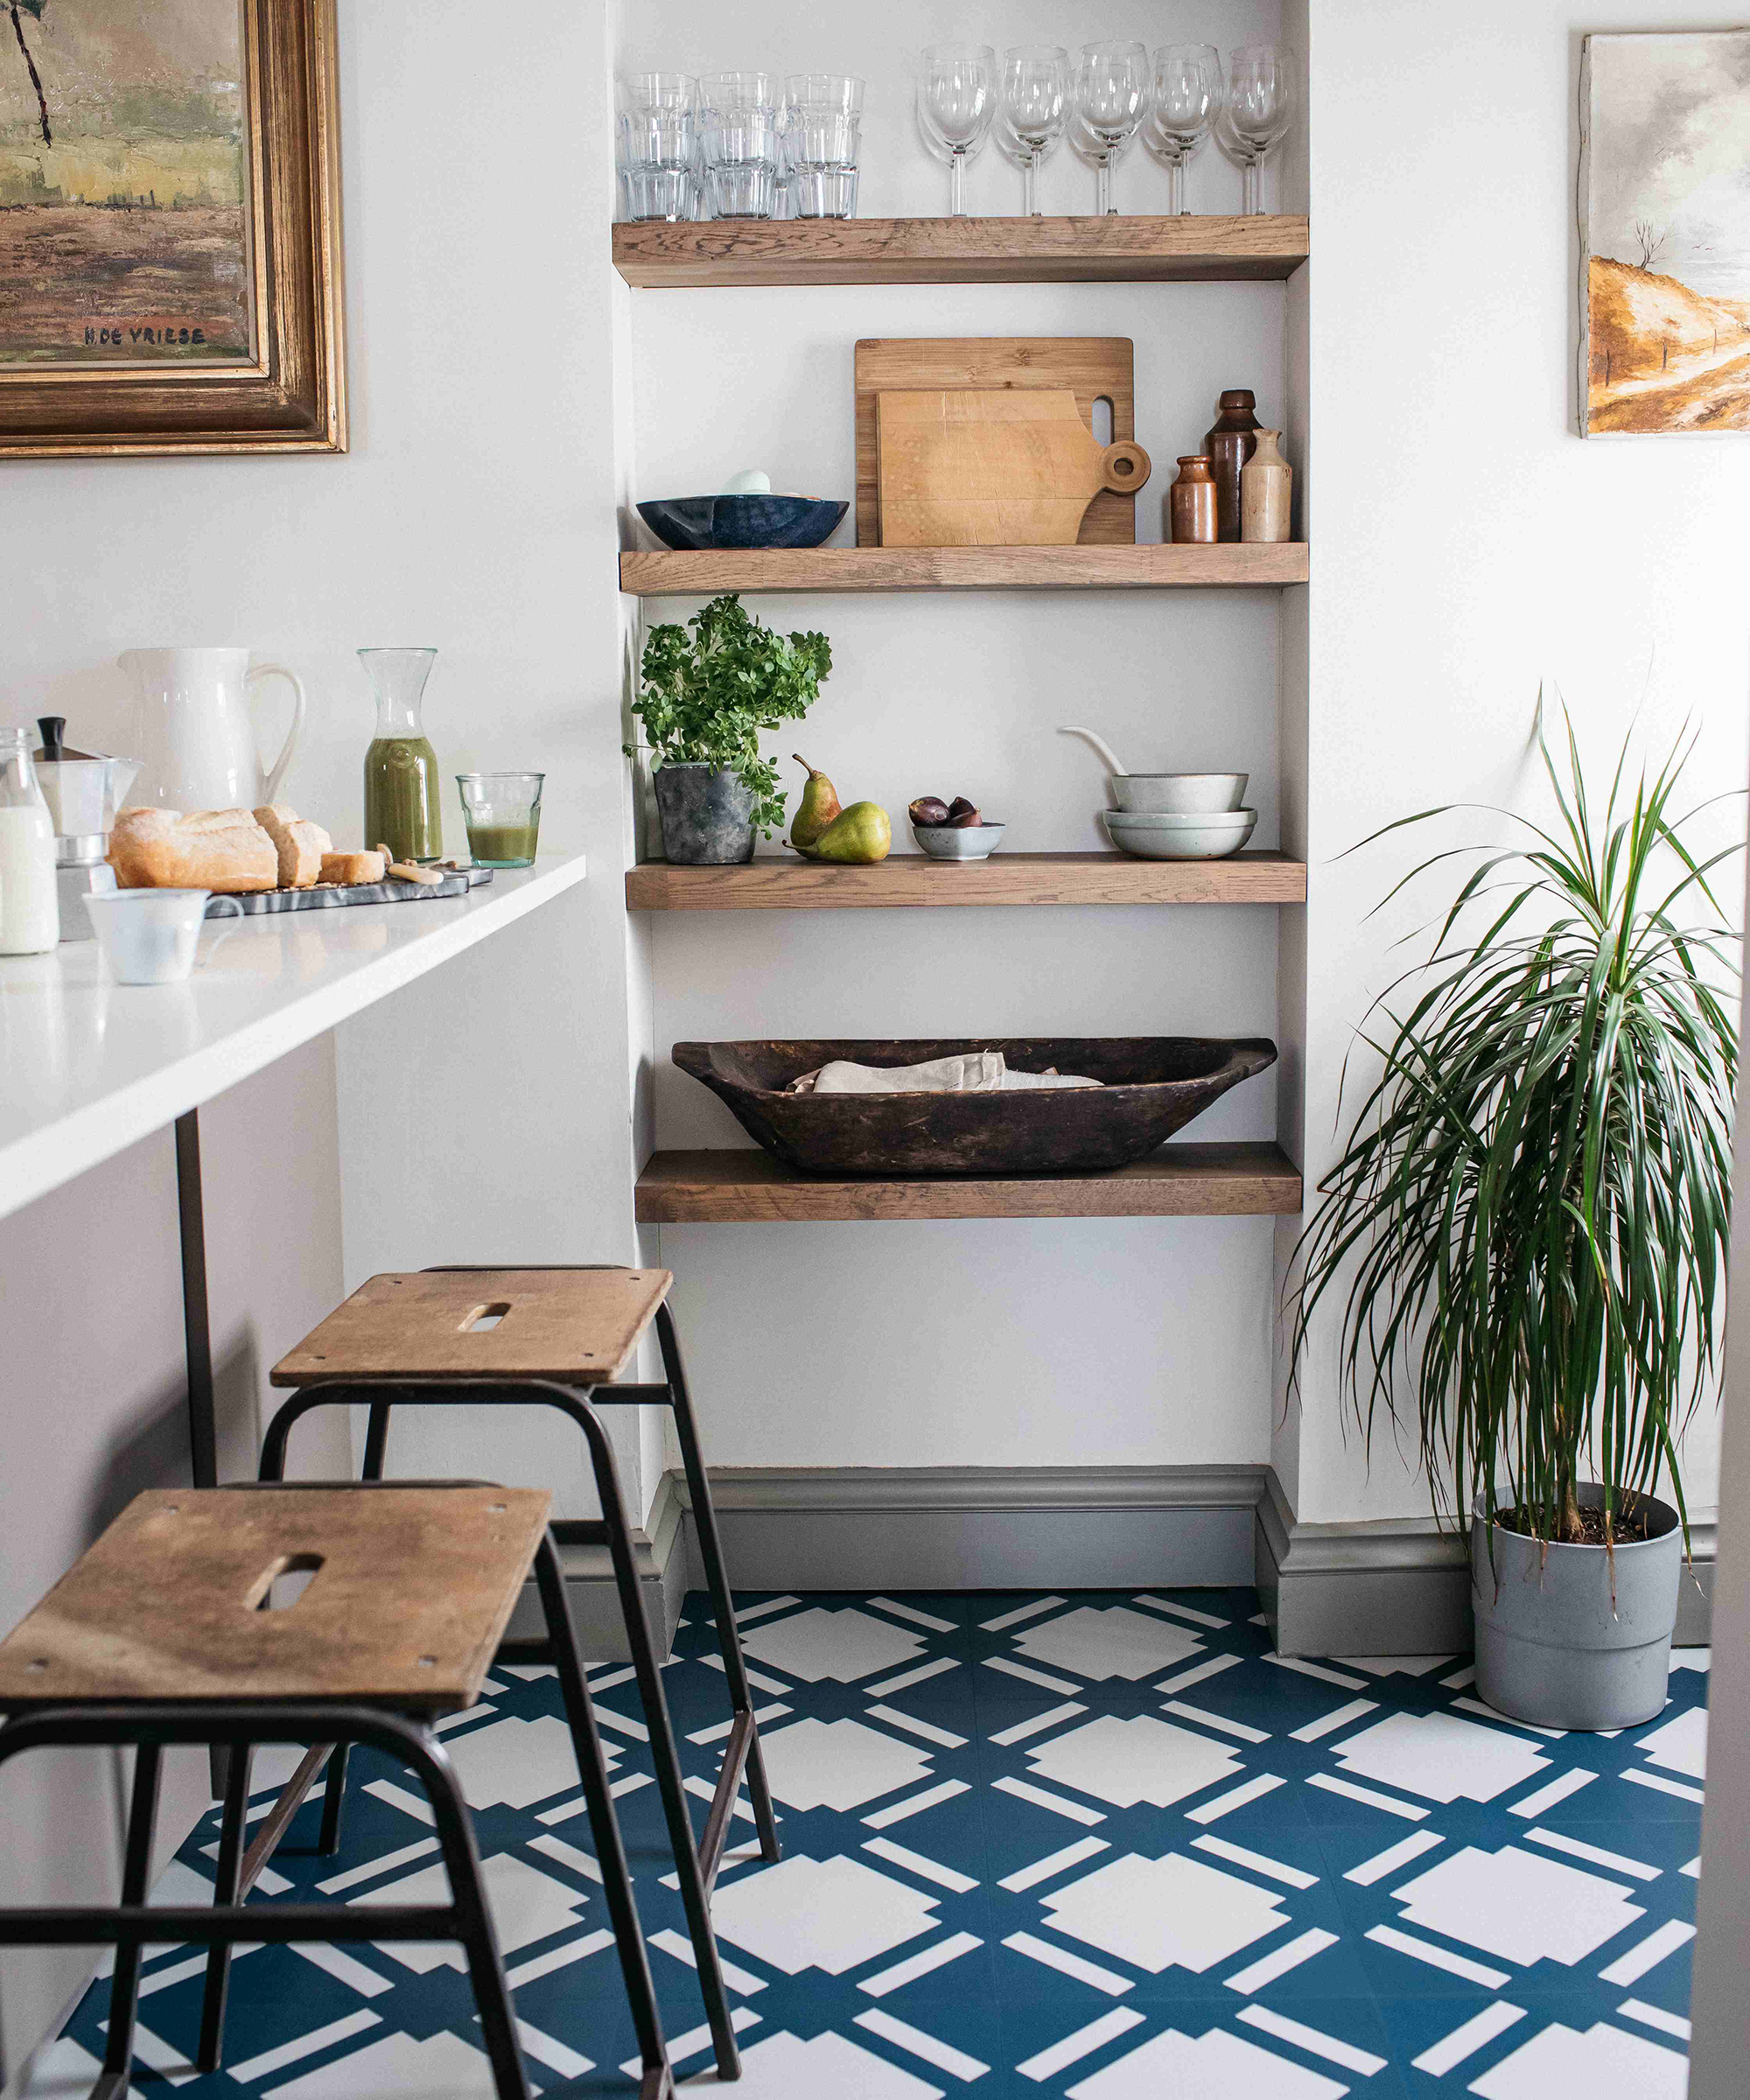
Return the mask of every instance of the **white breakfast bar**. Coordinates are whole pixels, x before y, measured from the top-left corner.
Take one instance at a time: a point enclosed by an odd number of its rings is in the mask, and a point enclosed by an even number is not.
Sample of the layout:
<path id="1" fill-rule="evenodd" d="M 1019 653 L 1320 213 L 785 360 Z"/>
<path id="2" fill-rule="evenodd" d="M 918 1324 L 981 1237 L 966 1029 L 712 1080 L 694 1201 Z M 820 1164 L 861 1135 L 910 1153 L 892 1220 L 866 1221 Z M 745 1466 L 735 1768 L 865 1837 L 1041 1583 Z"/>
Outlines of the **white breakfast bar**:
<path id="1" fill-rule="evenodd" d="M 44 956 L 0 957 L 0 1219 L 170 1124 L 175 1125 L 191 1449 L 195 1485 L 214 1485 L 217 1466 L 197 1114 L 200 1105 L 574 887 L 586 877 L 582 854 L 544 858 L 528 871 L 496 871 L 493 881 L 459 898 L 284 913 L 211 922 L 192 976 L 184 984 L 126 987 L 106 978 L 94 942 L 67 942 Z"/>

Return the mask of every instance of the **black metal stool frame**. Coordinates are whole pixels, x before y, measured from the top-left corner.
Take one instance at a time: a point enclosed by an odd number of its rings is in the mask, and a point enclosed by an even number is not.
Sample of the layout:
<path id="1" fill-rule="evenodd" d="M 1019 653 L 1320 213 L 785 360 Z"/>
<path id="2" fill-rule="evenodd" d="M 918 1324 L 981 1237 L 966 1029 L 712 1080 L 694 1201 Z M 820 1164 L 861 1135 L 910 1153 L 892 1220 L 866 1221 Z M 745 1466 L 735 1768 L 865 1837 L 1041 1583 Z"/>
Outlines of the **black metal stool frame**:
<path id="1" fill-rule="evenodd" d="M 560 1529 L 565 1542 L 607 1545 L 648 1734 L 652 1755 L 720 2080 L 739 2078 L 739 2053 L 709 1910 L 709 1894 L 719 1871 L 745 1761 L 765 1858 L 778 1858 L 775 1822 L 759 1748 L 749 1691 L 706 1492 L 703 1503 L 711 1542 L 708 1564 L 714 1568 L 713 1600 L 735 1716 L 702 1842 L 695 1838 L 675 1736 L 647 1620 L 612 1443 L 590 1399 L 610 1395 L 626 1404 L 674 1404 L 671 1386 L 626 1385 L 571 1389 L 550 1381 L 486 1379 L 360 1382 L 341 1379 L 304 1385 L 276 1410 L 264 1440 L 260 1473 L 264 1482 L 283 1480 L 290 1429 L 305 1414 L 323 1406 L 364 1405 L 371 1411 L 365 1463 L 367 1482 L 382 1479 L 389 1413 L 396 1405 L 547 1405 L 577 1423 L 589 1451 L 603 1519 L 565 1521 Z M 318 1746 L 279 1798 L 244 1867 L 260 1866 L 312 1783 L 326 1753 Z M 346 1779 L 346 1745 L 339 1744 L 329 1760 L 323 1824 L 325 1850 L 336 1844 Z M 553 1606 L 548 1604 L 549 1640 L 506 1643 L 500 1655 L 556 1662 Z M 580 1666 L 573 1682 L 561 1665 L 559 1680 L 569 1713 L 586 1707 L 588 1693 Z M 678 1349 L 663 1306 L 656 1314 L 670 1377 L 680 1372 Z M 678 1390 L 694 1466 L 699 1463 L 682 1374 Z M 560 1607 L 570 1621 L 561 1581 Z M 547 1547 L 557 1558 L 550 1530 Z"/>
<path id="2" fill-rule="evenodd" d="M 584 1389 L 593 1405 L 667 1407 L 672 1414 L 732 1706 L 732 1726 L 708 1821 L 701 1862 L 708 1891 L 715 1883 L 740 1781 L 745 1772 L 764 1860 L 775 1864 L 782 1856 L 712 1500 L 672 1308 L 664 1301 L 655 1311 L 654 1324 L 665 1376 L 662 1383 L 606 1382 Z M 373 1407 L 367 1437 L 366 1478 L 374 1450 L 377 1474 L 381 1478 L 388 1428 L 388 1407 L 381 1414 Z M 539 1273 L 609 1272 L 611 1264 L 528 1264 Z M 491 1265 L 444 1265 L 428 1273 L 493 1274 Z M 555 1533 L 564 1544 L 569 1528 L 562 1519 Z"/>
<path id="3" fill-rule="evenodd" d="M 92 2100 L 119 2100 L 130 2084 L 143 1950 L 150 1944 L 205 1943 L 221 1957 L 237 1942 L 456 1940 L 465 1950 L 498 2100 L 530 2100 L 530 2091 L 466 1802 L 443 1746 L 422 1722 L 370 1707 L 333 1703 L 234 1701 L 139 1703 L 33 1710 L 0 1725 L 0 1765 L 29 1749 L 50 1746 L 137 1746 L 120 1904 L 0 1908 L 0 1945 L 113 1944 L 116 1950 L 103 2073 Z M 232 1746 L 234 1772 L 242 1771 L 248 1746 L 262 1741 L 306 1741 L 325 1734 L 374 1746 L 415 1771 L 430 1804 L 452 1899 L 448 1905 L 349 1906 L 271 1903 L 245 1905 L 223 1889 L 211 1907 L 150 1907 L 146 1900 L 164 1745 L 173 1743 Z M 649 1995 L 648 2033 L 634 2003 L 643 2065 L 639 2100 L 671 2100 L 673 2086 Z M 604 1879 L 611 1909 L 615 1908 L 612 1880 Z"/>

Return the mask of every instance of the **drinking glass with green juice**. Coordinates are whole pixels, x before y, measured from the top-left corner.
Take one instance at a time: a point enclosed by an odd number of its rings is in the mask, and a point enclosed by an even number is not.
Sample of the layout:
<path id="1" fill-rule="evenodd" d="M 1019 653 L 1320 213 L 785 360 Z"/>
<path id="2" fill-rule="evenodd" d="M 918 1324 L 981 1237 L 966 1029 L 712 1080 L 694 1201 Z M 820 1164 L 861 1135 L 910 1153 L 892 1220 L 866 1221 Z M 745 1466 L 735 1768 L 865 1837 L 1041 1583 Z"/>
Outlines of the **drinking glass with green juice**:
<path id="1" fill-rule="evenodd" d="M 545 774 L 536 772 L 470 773 L 456 776 L 464 809 L 471 858 L 476 865 L 520 869 L 532 864 L 536 856 L 540 808 Z"/>

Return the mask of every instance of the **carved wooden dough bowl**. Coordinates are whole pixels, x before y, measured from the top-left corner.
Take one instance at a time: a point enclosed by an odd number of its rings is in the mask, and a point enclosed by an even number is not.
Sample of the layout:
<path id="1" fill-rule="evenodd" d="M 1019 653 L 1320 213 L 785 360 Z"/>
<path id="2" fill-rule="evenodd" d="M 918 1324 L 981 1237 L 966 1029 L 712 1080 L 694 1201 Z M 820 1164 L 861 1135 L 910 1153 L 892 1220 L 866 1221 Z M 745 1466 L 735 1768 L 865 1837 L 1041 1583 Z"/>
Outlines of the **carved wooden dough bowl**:
<path id="1" fill-rule="evenodd" d="M 679 1042 L 672 1049 L 675 1065 L 716 1092 L 760 1144 L 791 1166 L 819 1173 L 876 1175 L 1095 1172 L 1141 1160 L 1232 1087 L 1276 1061 L 1275 1044 L 1264 1039 L 1099 1038 Z M 1014 1070 L 1079 1074 L 1104 1082 L 1100 1088 L 981 1094 L 795 1095 L 783 1091 L 792 1080 L 836 1058 L 873 1066 L 903 1066 L 971 1052 L 1000 1050 Z"/>

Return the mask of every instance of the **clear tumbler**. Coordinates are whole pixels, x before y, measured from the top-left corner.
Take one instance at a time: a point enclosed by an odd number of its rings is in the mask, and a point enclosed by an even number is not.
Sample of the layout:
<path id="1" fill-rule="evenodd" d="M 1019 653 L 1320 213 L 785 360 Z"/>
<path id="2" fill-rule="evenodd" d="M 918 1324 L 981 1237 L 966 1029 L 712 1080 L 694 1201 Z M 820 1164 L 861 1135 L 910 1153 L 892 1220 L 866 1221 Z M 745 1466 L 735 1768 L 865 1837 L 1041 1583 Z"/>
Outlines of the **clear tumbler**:
<path id="1" fill-rule="evenodd" d="M 627 220 L 686 220 L 698 215 L 696 81 L 690 76 L 673 72 L 631 75 L 620 83 L 620 152 Z"/>
<path id="2" fill-rule="evenodd" d="M 773 76 L 759 72 L 728 72 L 704 76 L 700 84 L 699 127 L 706 186 L 715 217 L 771 219 L 776 212 L 780 160 L 780 102 Z"/>
<path id="3" fill-rule="evenodd" d="M 799 219 L 850 219 L 856 215 L 858 175 L 859 131 L 864 82 L 857 77 L 826 74 L 799 74 L 787 79 L 783 122 L 785 157 L 790 174 L 794 215 Z"/>
<path id="4" fill-rule="evenodd" d="M 544 774 L 538 772 L 469 773 L 456 776 L 464 811 L 471 858 L 477 865 L 509 869 L 531 866 L 536 856 L 540 810 Z"/>

